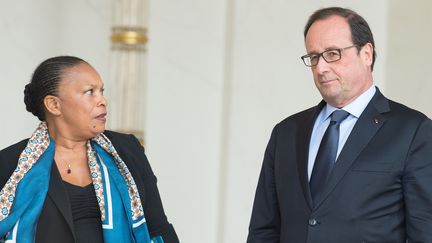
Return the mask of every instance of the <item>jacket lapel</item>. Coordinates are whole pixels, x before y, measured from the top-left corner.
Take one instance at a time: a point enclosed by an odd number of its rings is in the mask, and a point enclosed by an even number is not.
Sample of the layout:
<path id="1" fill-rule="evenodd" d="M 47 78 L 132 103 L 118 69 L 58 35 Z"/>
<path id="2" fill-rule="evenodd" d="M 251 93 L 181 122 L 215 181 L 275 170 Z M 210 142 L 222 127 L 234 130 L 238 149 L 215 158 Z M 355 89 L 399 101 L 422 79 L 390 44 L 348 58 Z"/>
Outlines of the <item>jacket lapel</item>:
<path id="1" fill-rule="evenodd" d="M 306 119 L 300 124 L 298 129 L 296 141 L 298 141 L 297 148 L 297 154 L 298 172 L 300 180 L 300 183 L 302 187 L 305 198 L 311 210 L 313 207 L 312 199 L 310 191 L 308 173 L 308 162 L 309 148 L 310 140 L 315 120 L 318 115 L 323 107 L 326 103 L 322 100 L 316 107 L 312 108 L 312 112 L 308 113 Z"/>
<path id="2" fill-rule="evenodd" d="M 62 182 L 62 179 L 55 162 L 53 161 L 52 169 L 51 171 L 51 175 L 47 197 L 49 197 L 55 205 L 64 218 L 74 238 L 75 238 L 72 214 L 70 204 L 66 190 Z"/>
<path id="3" fill-rule="evenodd" d="M 388 100 L 382 95 L 378 89 L 377 89 L 376 93 L 357 121 L 342 150 L 337 160 L 330 176 L 324 187 L 320 198 L 318 198 L 315 207 L 315 209 L 319 207 L 321 203 L 325 200 L 347 172 L 361 152 L 367 145 L 381 127 L 386 122 L 386 118 L 381 114 L 390 111 Z"/>
<path id="4" fill-rule="evenodd" d="M 124 147 L 121 143 L 111 136 L 110 135 L 109 133 L 105 132 L 105 133 L 112 143 L 114 147 L 126 165 L 132 175 L 133 178 L 137 186 L 141 201 L 144 206 L 145 198 L 145 194 L 144 192 L 145 184 L 140 173 L 142 171 L 141 169 L 136 167 L 136 164 L 142 163 L 138 158 L 134 156 L 134 154 L 130 152 L 124 151 Z M 137 145 L 140 146 L 139 143 L 137 140 Z M 144 151 L 142 151 L 143 153 L 144 155 Z"/>

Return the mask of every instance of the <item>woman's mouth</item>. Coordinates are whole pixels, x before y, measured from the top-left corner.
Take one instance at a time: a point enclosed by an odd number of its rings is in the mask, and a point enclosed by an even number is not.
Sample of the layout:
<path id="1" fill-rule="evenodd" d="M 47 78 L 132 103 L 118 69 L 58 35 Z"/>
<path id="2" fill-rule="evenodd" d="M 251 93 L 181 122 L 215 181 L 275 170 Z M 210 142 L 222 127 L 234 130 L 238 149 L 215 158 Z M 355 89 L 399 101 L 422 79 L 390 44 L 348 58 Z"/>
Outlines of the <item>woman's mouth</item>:
<path id="1" fill-rule="evenodd" d="M 104 121 L 106 121 L 106 117 L 107 113 L 103 113 L 99 115 L 96 117 L 96 119 Z"/>

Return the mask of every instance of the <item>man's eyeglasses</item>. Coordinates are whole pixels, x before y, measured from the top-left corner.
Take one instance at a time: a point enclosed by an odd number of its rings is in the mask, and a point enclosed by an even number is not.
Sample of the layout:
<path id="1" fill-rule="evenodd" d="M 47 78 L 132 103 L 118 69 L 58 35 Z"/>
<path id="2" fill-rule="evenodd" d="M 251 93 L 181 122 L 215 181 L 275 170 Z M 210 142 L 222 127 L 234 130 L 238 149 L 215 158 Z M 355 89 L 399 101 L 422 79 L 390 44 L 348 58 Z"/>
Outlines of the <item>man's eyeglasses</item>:
<path id="1" fill-rule="evenodd" d="M 334 49 L 330 49 L 320 53 L 316 54 L 308 54 L 301 57 L 301 58 L 306 66 L 310 67 L 318 65 L 319 59 L 321 57 L 328 63 L 335 62 L 341 59 L 341 52 L 345 50 L 353 47 L 357 47 L 357 45 L 353 45 L 344 48 Z"/>

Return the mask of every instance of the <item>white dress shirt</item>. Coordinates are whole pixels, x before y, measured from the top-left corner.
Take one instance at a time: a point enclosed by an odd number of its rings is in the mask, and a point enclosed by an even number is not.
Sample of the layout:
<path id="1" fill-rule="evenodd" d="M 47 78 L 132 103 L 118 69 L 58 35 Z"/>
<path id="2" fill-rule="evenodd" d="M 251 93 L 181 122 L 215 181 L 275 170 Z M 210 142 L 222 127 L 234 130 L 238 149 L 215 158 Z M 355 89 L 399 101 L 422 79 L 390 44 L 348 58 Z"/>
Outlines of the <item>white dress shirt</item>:
<path id="1" fill-rule="evenodd" d="M 376 87 L 373 85 L 353 101 L 349 104 L 342 108 L 340 108 L 350 113 L 350 114 L 340 125 L 340 129 L 338 147 L 336 158 L 336 160 L 354 126 L 361 114 L 369 103 L 376 91 Z M 330 116 L 332 112 L 339 109 L 328 104 L 325 105 L 321 111 L 315 121 L 312 133 L 309 147 L 308 168 L 308 175 L 309 181 L 311 176 L 314 164 L 318 151 L 321 141 L 328 126 L 330 122 Z"/>

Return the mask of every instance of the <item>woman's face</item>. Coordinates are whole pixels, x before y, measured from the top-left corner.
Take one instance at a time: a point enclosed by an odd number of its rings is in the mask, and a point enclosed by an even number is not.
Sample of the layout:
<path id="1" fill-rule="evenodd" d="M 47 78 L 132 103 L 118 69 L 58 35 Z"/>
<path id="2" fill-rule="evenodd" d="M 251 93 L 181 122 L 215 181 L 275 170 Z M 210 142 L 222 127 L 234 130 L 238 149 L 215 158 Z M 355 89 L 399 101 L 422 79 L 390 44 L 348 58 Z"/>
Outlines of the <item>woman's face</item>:
<path id="1" fill-rule="evenodd" d="M 60 116 L 57 117 L 62 121 L 62 125 L 61 129 L 67 131 L 61 131 L 71 136 L 86 139 L 91 138 L 104 131 L 105 127 L 107 111 L 107 102 L 103 94 L 104 88 L 104 84 L 96 70 L 86 63 L 82 63 L 68 69 L 66 69 L 59 84 L 58 95 L 60 107 Z"/>

